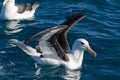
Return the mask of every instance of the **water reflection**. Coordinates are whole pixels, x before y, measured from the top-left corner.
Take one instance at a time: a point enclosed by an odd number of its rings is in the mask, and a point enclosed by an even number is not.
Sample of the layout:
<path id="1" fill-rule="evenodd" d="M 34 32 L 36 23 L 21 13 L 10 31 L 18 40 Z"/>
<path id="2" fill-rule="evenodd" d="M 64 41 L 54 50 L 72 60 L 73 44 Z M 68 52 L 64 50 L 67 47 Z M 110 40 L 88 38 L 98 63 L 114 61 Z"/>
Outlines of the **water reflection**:
<path id="1" fill-rule="evenodd" d="M 15 44 L 14 44 L 16 40 L 15 40 L 17 36 L 15 34 L 22 31 L 23 30 L 23 26 L 20 24 L 20 20 L 14 20 L 10 21 L 5 21 L 3 27 L 5 28 L 3 29 L 5 36 L 6 34 L 7 42 L 5 42 L 6 47 L 4 48 L 8 48 L 15 47 Z"/>
<path id="2" fill-rule="evenodd" d="M 66 69 L 66 74 L 62 77 L 66 80 L 80 80 L 81 74 L 80 70 L 71 71 L 71 70 Z"/>
<path id="3" fill-rule="evenodd" d="M 13 21 L 9 21 L 5 22 L 5 27 L 4 31 L 6 34 L 7 35 L 11 35 L 15 33 L 17 33 L 21 31 L 22 31 L 21 25 L 18 23 L 21 21 L 15 20 Z"/>

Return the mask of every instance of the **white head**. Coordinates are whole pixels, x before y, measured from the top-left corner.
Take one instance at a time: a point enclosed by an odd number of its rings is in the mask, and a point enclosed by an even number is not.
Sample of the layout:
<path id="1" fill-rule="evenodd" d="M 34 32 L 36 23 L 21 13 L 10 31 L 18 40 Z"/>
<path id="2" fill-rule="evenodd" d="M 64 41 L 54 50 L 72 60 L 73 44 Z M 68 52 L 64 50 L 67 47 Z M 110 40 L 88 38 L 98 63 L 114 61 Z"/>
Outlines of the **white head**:
<path id="1" fill-rule="evenodd" d="M 91 53 L 93 56 L 96 57 L 96 52 L 91 49 L 87 40 L 81 38 L 81 39 L 78 39 L 75 41 L 75 44 L 73 45 L 73 48 L 76 48 L 77 47 L 77 49 L 79 49 L 80 51 L 84 51 L 87 50 L 89 53 Z M 75 46 L 77 46 L 75 47 Z"/>
<path id="2" fill-rule="evenodd" d="M 15 3 L 15 0 L 4 0 L 3 3 L 3 5 L 6 5 L 8 2 Z"/>

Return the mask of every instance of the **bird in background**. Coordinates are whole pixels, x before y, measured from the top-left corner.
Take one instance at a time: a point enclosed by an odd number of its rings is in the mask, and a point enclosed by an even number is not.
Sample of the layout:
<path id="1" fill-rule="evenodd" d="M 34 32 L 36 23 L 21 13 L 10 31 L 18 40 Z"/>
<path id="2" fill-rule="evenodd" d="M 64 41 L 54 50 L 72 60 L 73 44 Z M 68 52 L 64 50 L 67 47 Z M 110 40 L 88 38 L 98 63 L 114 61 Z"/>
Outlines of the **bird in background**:
<path id="1" fill-rule="evenodd" d="M 27 4 L 15 4 L 15 0 L 4 0 L 3 3 L 2 9 L 0 15 L 0 20 L 13 20 L 24 19 L 28 19 L 33 17 L 37 8 L 38 8 L 40 4 L 37 2 L 33 4 L 25 3 Z"/>

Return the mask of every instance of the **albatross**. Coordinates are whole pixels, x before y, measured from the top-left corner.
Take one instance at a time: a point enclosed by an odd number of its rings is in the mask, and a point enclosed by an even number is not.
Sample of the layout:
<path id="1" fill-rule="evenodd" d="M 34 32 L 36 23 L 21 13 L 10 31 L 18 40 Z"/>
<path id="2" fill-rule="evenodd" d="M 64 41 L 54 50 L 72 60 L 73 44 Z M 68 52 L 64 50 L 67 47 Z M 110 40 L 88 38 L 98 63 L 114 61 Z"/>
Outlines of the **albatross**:
<path id="1" fill-rule="evenodd" d="M 2 9 L 0 15 L 0 19 L 3 20 L 12 20 L 16 19 L 14 20 L 19 19 L 27 19 L 33 17 L 36 10 L 39 6 L 39 3 L 35 2 L 37 3 L 31 4 L 28 3 L 24 4 L 15 4 L 15 0 L 4 0 L 3 3 Z"/>
<path id="2" fill-rule="evenodd" d="M 72 26 L 79 21 L 84 18 L 84 15 L 80 14 L 82 13 L 76 12 L 78 13 L 74 13 L 67 17 L 65 22 L 59 25 L 60 26 L 53 27 L 37 33 L 28 38 L 24 43 L 19 41 L 16 42 L 17 46 L 22 49 L 22 50 L 33 58 L 36 62 L 40 64 L 53 65 L 65 65 L 68 69 L 73 70 L 80 69 L 82 65 L 84 51 L 86 50 L 90 53 L 95 57 L 96 57 L 96 52 L 92 50 L 92 49 L 89 44 L 88 41 L 82 38 L 76 39 L 72 47 L 72 49 L 70 49 L 69 44 L 67 38 L 67 33 Z M 37 40 L 35 47 L 36 46 L 35 48 L 31 47 L 28 43 L 37 37 L 41 37 Z"/>

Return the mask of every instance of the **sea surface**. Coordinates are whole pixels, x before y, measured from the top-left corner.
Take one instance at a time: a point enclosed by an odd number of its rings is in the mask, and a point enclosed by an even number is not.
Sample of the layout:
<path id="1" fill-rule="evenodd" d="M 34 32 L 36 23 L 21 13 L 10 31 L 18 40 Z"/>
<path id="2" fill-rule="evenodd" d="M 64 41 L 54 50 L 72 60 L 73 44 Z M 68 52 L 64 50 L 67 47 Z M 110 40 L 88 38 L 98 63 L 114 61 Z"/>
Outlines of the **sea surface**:
<path id="1" fill-rule="evenodd" d="M 16 3 L 34 3 L 35 1 L 39 1 L 40 5 L 40 6 L 36 11 L 34 18 L 26 20 L 1 21 L 0 22 L 0 80 L 120 80 L 120 0 L 16 0 Z M 82 66 L 80 70 L 72 71 L 71 71 L 67 69 L 63 66 L 50 66 L 37 64 L 34 60 L 14 44 L 14 40 L 19 40 L 23 42 L 29 37 L 34 34 L 38 32 L 52 27 L 57 26 L 65 21 L 65 17 L 75 12 L 80 12 L 86 16 L 86 17 L 72 27 L 68 33 L 68 38 L 70 46 L 71 47 L 75 40 L 79 38 L 84 38 L 89 41 L 89 43 L 93 49 L 97 52 L 97 57 L 95 58 L 85 51 L 84 58 Z M 2 7 L 2 1 L 4 0 L 0 0 L 0 12 Z M 31 46 L 34 46 L 35 39 L 31 44 Z"/>

